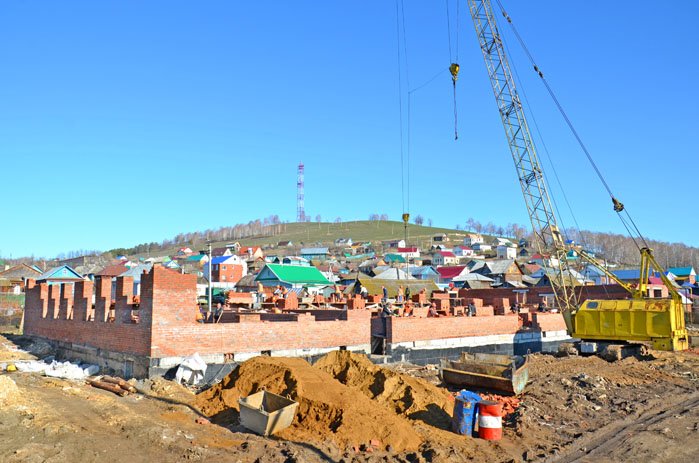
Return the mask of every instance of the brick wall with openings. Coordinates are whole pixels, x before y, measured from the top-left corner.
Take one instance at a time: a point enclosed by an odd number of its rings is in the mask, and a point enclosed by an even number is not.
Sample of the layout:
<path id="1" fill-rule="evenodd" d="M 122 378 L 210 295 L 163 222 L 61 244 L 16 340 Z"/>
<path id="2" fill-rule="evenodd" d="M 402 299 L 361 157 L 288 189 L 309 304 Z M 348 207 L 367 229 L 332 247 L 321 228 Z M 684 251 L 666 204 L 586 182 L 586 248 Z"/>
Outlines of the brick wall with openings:
<path id="1" fill-rule="evenodd" d="M 74 289 L 64 285 L 37 284 L 26 292 L 25 333 L 53 340 L 87 345 L 111 351 L 154 357 L 184 356 L 192 354 L 255 353 L 271 350 L 289 350 L 311 348 L 333 348 L 341 346 L 370 345 L 371 312 L 366 310 L 348 311 L 310 311 L 298 314 L 252 314 L 235 316 L 230 323 L 206 324 L 196 323 L 196 276 L 182 274 L 160 267 L 142 275 L 140 306 L 133 306 L 132 277 L 117 277 L 115 295 L 111 294 L 112 283 L 110 278 L 98 278 L 94 284 L 89 281 L 76 282 Z M 113 303 L 115 319 L 108 321 L 109 310 Z M 93 287 L 95 294 L 95 308 L 92 307 Z M 138 313 L 137 322 L 130 316 Z M 68 318 L 68 306 L 73 317 Z"/>

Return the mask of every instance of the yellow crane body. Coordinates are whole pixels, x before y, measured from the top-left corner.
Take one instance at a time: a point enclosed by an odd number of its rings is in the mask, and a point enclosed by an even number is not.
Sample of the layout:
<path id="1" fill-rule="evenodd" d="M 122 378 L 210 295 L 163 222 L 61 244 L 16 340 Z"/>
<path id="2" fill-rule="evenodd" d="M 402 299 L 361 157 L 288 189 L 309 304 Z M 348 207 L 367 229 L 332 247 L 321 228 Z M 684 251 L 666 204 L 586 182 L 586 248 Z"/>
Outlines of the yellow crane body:
<path id="1" fill-rule="evenodd" d="M 684 324 L 684 312 L 682 304 L 671 298 L 662 299 L 585 300 L 573 317 L 573 328 L 572 337 L 588 341 L 650 342 L 654 350 L 671 351 L 687 350 L 688 346 L 688 334 Z"/>

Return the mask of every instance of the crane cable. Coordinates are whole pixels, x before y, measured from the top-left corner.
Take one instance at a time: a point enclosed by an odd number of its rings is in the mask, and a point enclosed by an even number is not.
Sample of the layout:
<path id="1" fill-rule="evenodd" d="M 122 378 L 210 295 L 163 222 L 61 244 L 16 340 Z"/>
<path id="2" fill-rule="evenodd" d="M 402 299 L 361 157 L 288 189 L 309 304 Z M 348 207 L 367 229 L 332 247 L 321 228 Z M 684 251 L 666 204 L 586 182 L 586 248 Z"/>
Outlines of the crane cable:
<path id="1" fill-rule="evenodd" d="M 459 4 L 458 0 L 456 1 L 457 11 L 457 20 L 456 50 L 456 58 L 454 61 L 452 53 L 450 16 L 449 9 L 449 0 L 445 0 L 446 7 L 447 25 L 448 39 L 450 64 L 449 69 L 452 77 L 453 91 L 454 124 L 454 130 L 455 140 L 458 140 L 458 122 L 457 105 L 456 84 L 460 67 L 458 63 L 459 29 L 460 28 L 459 21 Z"/>
<path id="2" fill-rule="evenodd" d="M 622 223 L 629 233 L 637 247 L 641 249 L 628 225 L 621 213 L 625 212 L 630 225 L 646 248 L 648 244 L 623 204 L 614 195 L 612 191 L 581 138 L 542 72 L 516 28 L 511 18 L 504 8 L 500 0 L 496 0 L 504 18 L 505 18 L 532 65 L 534 70 L 541 80 L 572 133 L 597 175 L 612 200 L 614 210 L 619 216 Z"/>
<path id="3" fill-rule="evenodd" d="M 401 176 L 401 192 L 402 212 L 406 213 L 405 204 L 405 178 L 404 159 L 403 114 L 403 107 L 402 102 L 403 98 L 402 79 L 402 75 L 401 70 L 402 66 L 401 53 L 401 48 L 400 19 L 401 17 L 399 4 L 399 0 L 396 0 L 396 23 L 397 45 L 398 71 L 399 112 L 400 150 Z"/>

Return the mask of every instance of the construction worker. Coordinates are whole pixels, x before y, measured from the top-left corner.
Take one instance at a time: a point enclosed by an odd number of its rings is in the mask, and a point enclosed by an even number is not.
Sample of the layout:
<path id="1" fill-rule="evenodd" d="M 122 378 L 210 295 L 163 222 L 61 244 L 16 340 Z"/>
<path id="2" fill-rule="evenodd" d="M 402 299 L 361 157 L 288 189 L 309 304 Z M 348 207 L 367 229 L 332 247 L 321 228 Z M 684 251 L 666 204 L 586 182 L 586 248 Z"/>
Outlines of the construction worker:
<path id="1" fill-rule="evenodd" d="M 382 286 L 382 301 L 383 303 L 387 302 L 388 298 L 388 291 L 386 287 L 384 286 Z"/>
<path id="2" fill-rule="evenodd" d="M 475 304 L 472 303 L 474 302 L 471 302 L 467 305 L 468 309 L 468 315 L 469 317 L 473 317 L 476 316 L 476 309 Z"/>
<path id="3" fill-rule="evenodd" d="M 398 289 L 397 298 L 397 302 L 399 303 L 403 303 L 404 301 L 404 289 L 402 285 L 399 285 Z"/>
<path id="4" fill-rule="evenodd" d="M 410 290 L 410 286 L 406 286 L 405 291 L 405 300 L 406 302 L 410 302 L 410 294 L 411 296 Z"/>
<path id="5" fill-rule="evenodd" d="M 381 307 L 382 305 L 382 311 L 381 309 L 380 316 L 382 320 L 383 330 L 384 337 L 387 333 L 387 318 L 394 316 L 392 304 L 387 302 L 382 302 Z"/>
<path id="6" fill-rule="evenodd" d="M 437 311 L 436 304 L 435 302 L 431 302 L 428 312 L 428 317 L 439 317 L 439 313 Z"/>
<path id="7" fill-rule="evenodd" d="M 257 300 L 259 304 L 263 303 L 265 299 L 264 289 L 264 285 L 260 282 L 258 280 L 257 287 Z"/>

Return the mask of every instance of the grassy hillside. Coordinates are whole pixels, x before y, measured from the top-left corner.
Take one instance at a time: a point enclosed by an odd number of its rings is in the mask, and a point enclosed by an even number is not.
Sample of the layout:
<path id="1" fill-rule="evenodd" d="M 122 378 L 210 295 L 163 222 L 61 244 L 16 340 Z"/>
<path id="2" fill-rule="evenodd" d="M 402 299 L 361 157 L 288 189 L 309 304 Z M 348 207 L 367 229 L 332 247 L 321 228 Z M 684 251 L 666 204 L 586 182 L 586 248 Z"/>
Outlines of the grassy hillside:
<path id="1" fill-rule="evenodd" d="M 374 242 L 391 239 L 402 239 L 404 235 L 403 223 L 396 221 L 352 221 L 340 223 L 315 222 L 282 224 L 280 235 L 252 237 L 238 240 L 230 240 L 213 242 L 211 247 L 221 247 L 228 243 L 238 241 L 242 246 L 257 245 L 261 246 L 270 245 L 274 246 L 281 241 L 290 241 L 296 246 L 302 246 L 331 245 L 338 238 L 350 238 L 354 241 L 370 241 Z M 408 244 L 429 248 L 433 235 L 440 233 L 446 233 L 451 240 L 449 244 L 454 245 L 462 241 L 467 232 L 444 228 L 432 227 L 409 224 L 407 230 Z M 151 253 L 150 256 L 173 255 L 181 247 L 186 245 L 179 245 L 175 247 Z M 206 248 L 206 243 L 202 241 L 185 244 L 195 251 Z M 145 254 L 139 254 L 135 257 L 145 257 Z"/>

